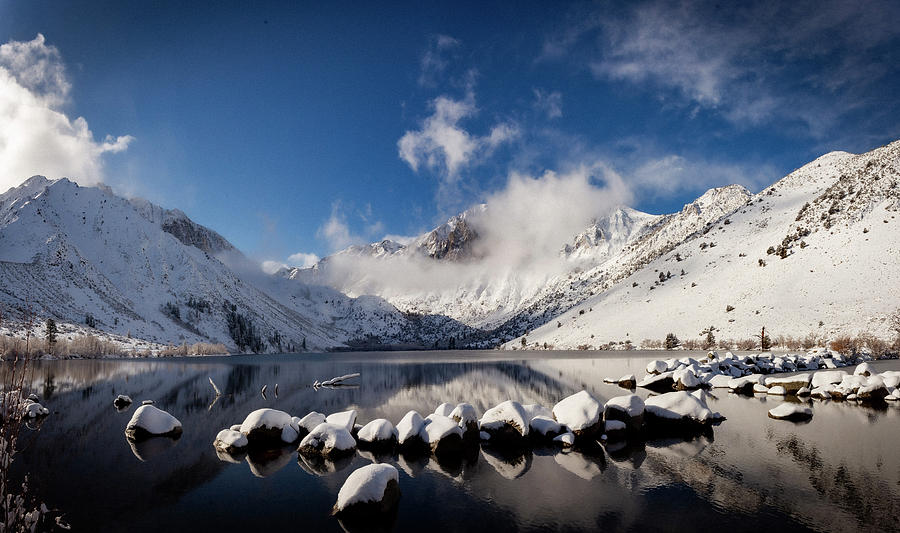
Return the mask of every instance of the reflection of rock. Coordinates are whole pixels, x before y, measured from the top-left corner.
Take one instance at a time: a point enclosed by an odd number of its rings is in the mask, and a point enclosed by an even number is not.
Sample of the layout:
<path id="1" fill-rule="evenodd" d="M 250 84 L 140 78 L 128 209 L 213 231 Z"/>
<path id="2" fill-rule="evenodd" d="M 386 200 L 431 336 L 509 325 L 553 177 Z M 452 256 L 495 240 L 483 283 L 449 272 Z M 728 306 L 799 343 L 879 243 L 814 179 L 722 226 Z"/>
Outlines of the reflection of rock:
<path id="1" fill-rule="evenodd" d="M 623 442 L 607 443 L 604 448 L 611 460 L 617 463 L 630 463 L 633 469 L 638 469 L 646 458 L 645 442 L 641 441 L 636 442 Z"/>
<path id="2" fill-rule="evenodd" d="M 491 446 L 483 446 L 481 451 L 485 461 L 503 477 L 507 479 L 515 479 L 522 476 L 530 469 L 532 461 L 532 453 L 530 449 L 521 449 L 515 450 L 501 449 Z"/>
<path id="3" fill-rule="evenodd" d="M 298 463 L 301 468 L 309 474 L 317 476 L 326 476 L 340 471 L 345 469 L 353 463 L 353 454 L 348 454 L 327 456 L 319 454 L 298 454 Z"/>
<path id="4" fill-rule="evenodd" d="M 277 448 L 259 449 L 249 449 L 246 460 L 252 473 L 257 477 L 263 478 L 268 477 L 280 470 L 291 461 L 292 447 L 288 446 L 282 446 Z"/>
<path id="5" fill-rule="evenodd" d="M 414 478 L 418 477 L 427 467 L 429 460 L 429 455 L 417 452 L 412 453 L 404 452 L 397 457 L 397 466 L 403 470 L 409 477 Z"/>
<path id="6" fill-rule="evenodd" d="M 590 480 L 603 472 L 606 468 L 606 464 L 601 450 L 599 454 L 587 454 L 574 450 L 564 450 L 554 455 L 554 461 L 566 470 L 585 480 Z"/>
<path id="7" fill-rule="evenodd" d="M 126 438 L 135 457 L 141 461 L 145 462 L 168 451 L 176 445 L 180 437 L 180 433 L 170 437 L 166 436 L 150 437 L 139 439 Z"/>
<path id="8" fill-rule="evenodd" d="M 219 460 L 225 462 L 229 463 L 236 464 L 242 463 L 245 459 L 246 455 L 246 451 L 242 450 L 231 453 L 217 449 L 215 450 L 216 454 Z"/>

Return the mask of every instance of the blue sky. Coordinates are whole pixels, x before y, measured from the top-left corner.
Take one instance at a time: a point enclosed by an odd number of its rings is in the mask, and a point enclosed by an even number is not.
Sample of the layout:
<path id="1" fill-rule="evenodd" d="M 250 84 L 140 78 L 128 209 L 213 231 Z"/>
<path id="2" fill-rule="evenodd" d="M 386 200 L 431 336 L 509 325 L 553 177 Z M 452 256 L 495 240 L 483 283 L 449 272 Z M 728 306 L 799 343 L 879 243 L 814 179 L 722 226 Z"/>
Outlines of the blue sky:
<path id="1" fill-rule="evenodd" d="M 87 183 L 102 180 L 120 191 L 184 210 L 194 219 L 217 230 L 254 258 L 281 261 L 296 253 L 326 254 L 349 243 L 423 232 L 454 213 L 503 190 L 511 173 L 533 176 L 589 165 L 601 181 L 614 174 L 627 184 L 634 207 L 655 213 L 674 211 L 710 187 L 737 182 L 756 190 L 831 149 L 864 152 L 900 137 L 900 6 L 897 2 L 728 3 L 392 3 L 233 3 L 61 2 L 0 0 L 0 43 L 21 43 L 0 53 L 0 67 L 10 75 L 0 93 L 19 105 L 33 98 L 48 109 L 45 132 L 37 119 L 6 135 L 63 136 L 58 143 L 35 142 L 41 151 L 0 152 L 3 189 L 35 173 L 68 175 Z M 48 153 L 55 146 L 69 147 L 62 153 Z"/>

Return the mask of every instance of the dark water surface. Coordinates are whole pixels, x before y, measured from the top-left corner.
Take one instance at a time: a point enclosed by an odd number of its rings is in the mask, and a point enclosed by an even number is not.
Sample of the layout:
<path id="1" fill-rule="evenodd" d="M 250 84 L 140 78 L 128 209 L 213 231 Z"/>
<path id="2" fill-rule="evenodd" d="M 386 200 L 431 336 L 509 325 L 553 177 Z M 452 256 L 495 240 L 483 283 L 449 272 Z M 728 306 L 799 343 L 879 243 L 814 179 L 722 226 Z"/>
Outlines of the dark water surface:
<path id="1" fill-rule="evenodd" d="M 212 446 L 215 435 L 260 407 L 273 407 L 300 417 L 313 410 L 325 413 L 357 408 L 361 424 L 381 416 L 395 423 L 411 408 L 428 415 L 440 402 L 471 402 L 479 412 L 508 399 L 548 406 L 584 388 L 602 400 L 629 392 L 601 381 L 632 372 L 640 378 L 647 362 L 667 354 L 635 352 L 596 357 L 596 353 L 425 352 L 136 360 L 45 361 L 35 366 L 34 387 L 51 413 L 39 431 L 29 431 L 20 441 L 28 446 L 14 465 L 18 473 L 29 470 L 33 486 L 50 507 L 61 508 L 76 531 L 341 531 L 343 525 L 328 513 L 344 480 L 355 469 L 376 459 L 362 452 L 340 463 L 309 464 L 291 446 L 265 457 L 220 458 Z M 780 399 L 738 397 L 716 389 L 707 397 L 710 407 L 728 417 L 711 435 L 691 440 L 659 440 L 593 454 L 539 448 L 523 456 L 506 459 L 485 449 L 460 461 L 448 463 L 397 456 L 376 458 L 399 467 L 401 495 L 394 531 L 568 531 L 589 530 L 668 531 L 703 530 L 762 531 L 783 529 L 830 531 L 900 530 L 900 406 L 874 409 L 847 403 L 813 402 L 814 418 L 806 425 L 772 420 L 765 415 Z M 180 440 L 154 439 L 133 447 L 123 434 L 130 416 L 144 398 L 181 419 L 185 430 Z M 358 388 L 312 389 L 313 381 L 359 371 Z M 117 394 L 129 394 L 136 404 L 122 413 L 111 405 Z M 225 394 L 215 404 L 210 375 Z M 878 371 L 900 368 L 896 362 L 877 362 Z M 259 393 L 268 384 L 268 400 Z"/>

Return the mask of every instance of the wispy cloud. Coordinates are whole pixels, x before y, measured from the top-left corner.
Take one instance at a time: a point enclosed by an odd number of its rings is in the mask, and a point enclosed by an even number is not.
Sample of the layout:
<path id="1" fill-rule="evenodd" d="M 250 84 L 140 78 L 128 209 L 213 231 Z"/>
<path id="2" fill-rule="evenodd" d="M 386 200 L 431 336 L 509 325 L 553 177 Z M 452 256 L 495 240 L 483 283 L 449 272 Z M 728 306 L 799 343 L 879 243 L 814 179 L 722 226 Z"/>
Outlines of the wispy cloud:
<path id="1" fill-rule="evenodd" d="M 325 241 L 330 252 L 341 250 L 349 246 L 364 244 L 382 236 L 385 230 L 384 222 L 376 219 L 370 204 L 366 204 L 363 209 L 350 211 L 354 220 L 353 225 L 360 230 L 354 231 L 351 227 L 351 223 L 347 214 L 347 210 L 339 200 L 332 204 L 331 216 L 317 229 L 317 237 Z M 303 258 L 308 258 L 311 254 L 296 254 L 290 257 Z"/>
<path id="2" fill-rule="evenodd" d="M 580 16 L 546 39 L 540 58 L 544 60 L 563 60 L 572 50 L 588 48 L 588 54 L 576 54 L 597 78 L 634 84 L 652 91 L 661 99 L 671 100 L 673 94 L 687 106 L 710 111 L 739 126 L 791 121 L 802 126 L 804 133 L 817 138 L 832 134 L 845 113 L 874 103 L 873 94 L 886 77 L 897 74 L 897 46 L 900 41 L 900 30 L 895 22 L 900 16 L 900 3 L 876 0 L 857 5 L 833 0 L 821 2 L 749 3 L 729 7 L 711 2 L 640 2 L 615 10 L 600 9 Z"/>
<path id="3" fill-rule="evenodd" d="M 533 90 L 534 98 L 533 106 L 536 110 L 545 114 L 548 119 L 553 119 L 562 117 L 562 94 L 558 91 L 548 91 L 537 88 Z"/>
<path id="4" fill-rule="evenodd" d="M 26 42 L 12 41 L 0 46 L 0 160 L 0 189 L 4 190 L 17 185 L 34 174 L 42 174 L 52 178 L 67 176 L 85 185 L 103 182 L 103 155 L 124 151 L 134 139 L 128 135 L 116 137 L 108 136 L 97 142 L 83 117 L 72 119 L 59 109 L 68 102 L 71 88 L 60 53 L 56 47 L 47 44 L 43 35 L 38 34 L 35 39 Z"/>
<path id="5" fill-rule="evenodd" d="M 448 55 L 459 48 L 461 44 L 459 40 L 447 35 L 438 34 L 433 36 L 429 39 L 429 46 L 422 55 L 420 63 L 420 74 L 418 80 L 419 85 L 425 87 L 432 87 L 436 86 L 449 65 L 449 60 Z"/>

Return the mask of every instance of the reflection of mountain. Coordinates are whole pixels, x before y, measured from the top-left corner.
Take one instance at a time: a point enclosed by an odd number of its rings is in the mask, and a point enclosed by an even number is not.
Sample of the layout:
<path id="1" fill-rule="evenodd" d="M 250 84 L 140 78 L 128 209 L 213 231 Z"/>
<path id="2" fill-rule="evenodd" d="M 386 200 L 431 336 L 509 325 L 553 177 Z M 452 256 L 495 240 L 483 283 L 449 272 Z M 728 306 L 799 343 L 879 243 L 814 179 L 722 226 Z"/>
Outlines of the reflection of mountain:
<path id="1" fill-rule="evenodd" d="M 470 401 L 480 410 L 506 399 L 551 404 L 587 384 L 602 399 L 625 392 L 620 388 L 600 383 L 600 376 L 619 375 L 647 360 L 604 359 L 426 362 L 403 359 L 376 361 L 366 358 L 356 361 L 346 358 L 243 358 L 159 361 L 76 361 L 39 363 L 33 379 L 39 393 L 47 382 L 54 391 L 45 403 L 53 412 L 33 441 L 16 467 L 32 470 L 36 486 L 49 505 L 63 509 L 78 529 L 151 530 L 167 515 L 181 517 L 203 504 L 201 523 L 187 521 L 174 529 L 209 529 L 214 524 L 248 524 L 248 508 L 288 525 L 300 513 L 316 527 L 334 528 L 326 515 L 344 478 L 376 457 L 360 453 L 339 464 L 304 461 L 289 447 L 271 457 L 247 456 L 219 459 L 211 444 L 217 431 L 238 422 L 251 411 L 267 405 L 301 415 L 312 410 L 328 413 L 353 407 L 359 410 L 361 423 L 382 416 L 396 422 L 409 408 L 426 414 L 443 401 Z M 542 449 L 511 459 L 488 449 L 464 460 L 439 463 L 432 458 L 377 457 L 402 469 L 399 529 L 415 529 L 417 516 L 427 515 L 450 530 L 468 525 L 473 529 L 653 529 L 657 523 L 679 523 L 688 504 L 694 519 L 740 530 L 759 529 L 764 518 L 768 527 L 804 526 L 820 529 L 897 529 L 900 459 L 894 447 L 900 434 L 900 410 L 872 411 L 849 405 L 816 404 L 813 423 L 801 426 L 773 421 L 764 415 L 770 403 L 718 393 L 709 404 L 729 419 L 709 437 L 689 442 L 652 441 L 630 454 L 591 455 Z M 117 414 L 111 402 L 120 393 L 129 394 L 137 403 L 148 397 L 183 421 L 184 434 L 177 443 L 162 441 L 139 453 L 147 462 L 138 461 L 122 431 L 134 408 Z M 313 391 L 313 380 L 360 371 L 360 389 Z M 280 398 L 264 400 L 258 392 L 263 384 L 279 384 Z M 224 394 L 214 406 L 207 377 L 212 376 Z"/>

